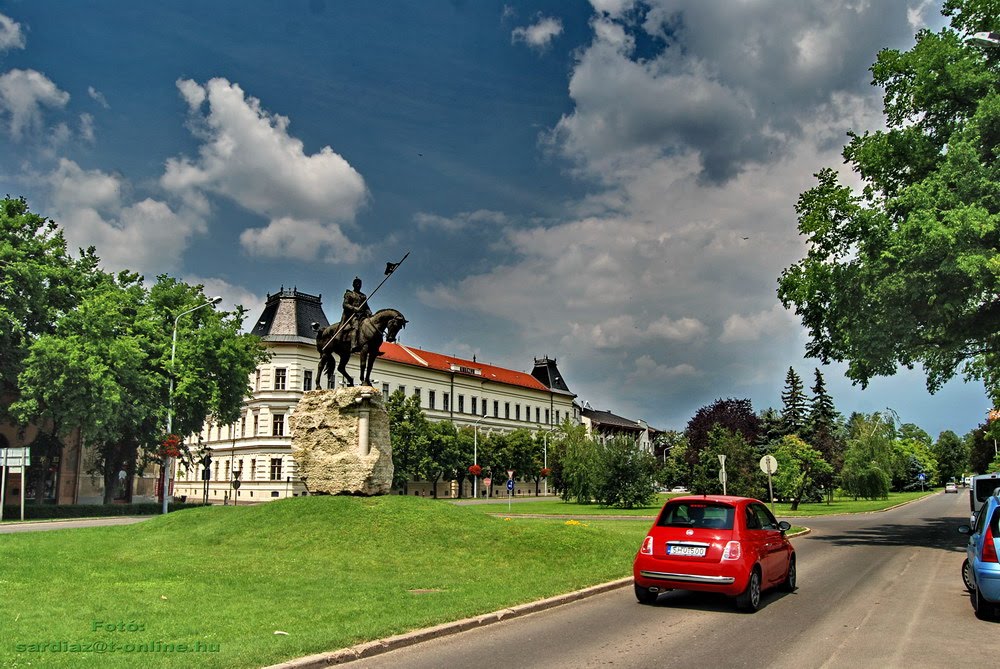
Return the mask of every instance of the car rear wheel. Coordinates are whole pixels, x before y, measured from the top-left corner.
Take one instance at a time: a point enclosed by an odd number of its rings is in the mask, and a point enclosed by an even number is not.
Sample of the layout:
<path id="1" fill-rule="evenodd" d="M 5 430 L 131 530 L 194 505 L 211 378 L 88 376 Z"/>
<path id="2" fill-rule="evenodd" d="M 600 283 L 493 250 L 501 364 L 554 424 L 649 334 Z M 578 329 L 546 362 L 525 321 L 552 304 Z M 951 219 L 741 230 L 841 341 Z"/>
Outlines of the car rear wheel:
<path id="1" fill-rule="evenodd" d="M 634 587 L 635 595 L 639 603 L 648 605 L 655 603 L 658 597 L 659 592 L 652 592 L 645 588 L 635 584 Z"/>
<path id="2" fill-rule="evenodd" d="M 750 575 L 746 589 L 738 596 L 736 601 L 738 608 L 752 613 L 758 610 L 760 606 L 761 592 L 761 577 L 759 567 L 755 567 Z"/>
<path id="3" fill-rule="evenodd" d="M 992 603 L 987 601 L 982 597 L 979 589 L 978 588 L 973 591 L 973 604 L 977 618 L 984 620 L 992 620 L 996 613 L 996 607 Z"/>
<path id="4" fill-rule="evenodd" d="M 974 591 L 975 587 L 972 579 L 971 566 L 967 558 L 963 563 L 962 568 L 962 576 L 965 587 L 970 594 Z"/>
<path id="5" fill-rule="evenodd" d="M 789 592 L 793 592 L 796 588 L 796 581 L 797 577 L 796 570 L 796 560 L 794 556 L 791 556 L 785 579 L 782 584 L 782 590 Z"/>

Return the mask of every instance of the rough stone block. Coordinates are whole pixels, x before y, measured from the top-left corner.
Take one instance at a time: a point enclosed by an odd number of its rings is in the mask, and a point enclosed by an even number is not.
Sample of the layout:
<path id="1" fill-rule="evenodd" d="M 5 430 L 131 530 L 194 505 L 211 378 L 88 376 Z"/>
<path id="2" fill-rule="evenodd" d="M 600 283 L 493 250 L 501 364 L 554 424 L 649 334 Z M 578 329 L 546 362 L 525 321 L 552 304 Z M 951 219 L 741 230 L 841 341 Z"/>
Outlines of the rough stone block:
<path id="1" fill-rule="evenodd" d="M 392 484 L 393 469 L 388 416 L 381 393 L 367 386 L 307 391 L 288 420 L 292 431 L 291 447 L 298 466 L 299 475 L 303 478 L 310 493 L 370 495 L 389 494 Z"/>

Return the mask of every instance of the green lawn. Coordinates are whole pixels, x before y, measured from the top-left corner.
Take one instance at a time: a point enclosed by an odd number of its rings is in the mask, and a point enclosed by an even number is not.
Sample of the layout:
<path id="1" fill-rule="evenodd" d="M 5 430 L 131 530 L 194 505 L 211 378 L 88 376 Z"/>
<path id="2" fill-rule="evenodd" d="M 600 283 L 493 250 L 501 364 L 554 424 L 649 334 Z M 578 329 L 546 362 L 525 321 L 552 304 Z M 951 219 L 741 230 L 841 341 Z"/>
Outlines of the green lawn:
<path id="1" fill-rule="evenodd" d="M 503 520 L 473 509 L 409 497 L 386 496 L 373 498 L 303 497 L 249 507 L 217 507 L 180 511 L 134 525 L 4 535 L 0 576 L 0 667 L 255 667 L 511 606 L 630 575 L 632 557 L 648 525 L 646 521 Z M 201 649 L 195 653 L 179 653 L 179 644 Z M 106 653 L 95 656 L 102 643 Z"/>

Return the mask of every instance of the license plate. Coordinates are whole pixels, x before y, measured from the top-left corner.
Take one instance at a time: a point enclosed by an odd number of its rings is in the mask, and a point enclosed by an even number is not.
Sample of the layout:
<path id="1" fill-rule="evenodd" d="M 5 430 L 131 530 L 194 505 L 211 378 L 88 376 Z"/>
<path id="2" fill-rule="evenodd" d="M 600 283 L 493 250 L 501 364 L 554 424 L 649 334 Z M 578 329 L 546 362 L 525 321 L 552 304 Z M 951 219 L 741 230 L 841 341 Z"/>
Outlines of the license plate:
<path id="1" fill-rule="evenodd" d="M 667 554 L 673 556 L 680 556 L 703 557 L 706 555 L 706 547 L 701 546 L 669 545 L 667 545 Z"/>

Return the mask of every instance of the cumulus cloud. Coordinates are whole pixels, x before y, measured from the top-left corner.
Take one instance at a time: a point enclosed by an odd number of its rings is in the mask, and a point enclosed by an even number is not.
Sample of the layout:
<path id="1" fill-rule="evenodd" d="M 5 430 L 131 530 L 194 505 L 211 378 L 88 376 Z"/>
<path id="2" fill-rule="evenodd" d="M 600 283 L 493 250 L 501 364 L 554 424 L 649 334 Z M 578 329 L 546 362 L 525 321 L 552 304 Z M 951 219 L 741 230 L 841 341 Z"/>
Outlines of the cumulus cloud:
<path id="1" fill-rule="evenodd" d="M 549 46 L 555 38 L 562 34 L 563 30 L 562 22 L 556 18 L 540 16 L 533 25 L 515 28 L 512 32 L 512 43 L 523 43 L 534 49 L 542 50 Z"/>
<path id="2" fill-rule="evenodd" d="M 34 70 L 14 69 L 0 75 L 0 116 L 6 117 L 8 130 L 13 140 L 20 140 L 27 134 L 41 131 L 44 125 L 44 109 L 63 109 L 69 101 L 70 95 L 60 89 L 43 74 Z"/>
<path id="3" fill-rule="evenodd" d="M 191 211 L 182 209 L 176 211 L 165 202 L 149 198 L 134 202 L 129 201 L 130 186 L 122 177 L 97 170 L 85 170 L 71 160 L 61 158 L 57 168 L 46 177 L 51 190 L 53 217 L 60 222 L 71 248 L 95 246 L 104 266 L 112 271 L 127 268 L 150 275 L 175 270 L 180 266 L 181 257 L 192 237 L 205 231 L 204 221 Z"/>
<path id="4" fill-rule="evenodd" d="M 652 0 L 642 19 L 615 3 L 597 2 L 591 43 L 580 51 L 569 85 L 575 109 L 562 117 L 550 136 L 553 145 L 594 176 L 608 174 L 618 162 L 651 162 L 669 155 L 691 153 L 699 159 L 702 179 L 718 184 L 726 183 L 749 165 L 771 163 L 788 155 L 794 143 L 805 138 L 803 124 L 811 111 L 829 103 L 831 93 L 857 92 L 868 89 L 867 69 L 888 36 L 897 43 L 911 38 L 905 1 L 879 3 L 833 2 L 789 5 L 778 0 L 734 4 L 700 0 Z M 637 50 L 637 38 L 664 45 L 654 53 Z"/>
<path id="5" fill-rule="evenodd" d="M 308 260 L 320 258 L 334 262 L 352 262 L 360 256 L 361 248 L 347 238 L 341 226 L 353 224 L 356 214 L 367 201 L 368 194 L 364 179 L 346 160 L 327 146 L 312 154 L 307 154 L 302 141 L 289 134 L 290 119 L 267 111 L 256 98 L 246 95 L 239 85 L 217 77 L 202 85 L 190 80 L 179 80 L 176 85 L 189 107 L 191 131 L 202 141 L 197 158 L 177 157 L 168 160 L 160 183 L 166 190 L 194 203 L 208 195 L 225 197 L 246 209 L 269 219 L 268 226 L 246 230 L 240 238 L 244 248 L 250 254 Z M 301 242 L 292 237 L 297 234 L 305 235 Z"/>
<path id="6" fill-rule="evenodd" d="M 19 23 L 4 14 L 0 14 L 0 52 L 13 49 L 23 49 L 26 45 L 26 39 Z"/>
<path id="7" fill-rule="evenodd" d="M 719 339 L 723 343 L 746 342 L 753 342 L 784 333 L 794 332 L 798 331 L 798 323 L 793 314 L 783 308 L 780 304 L 776 304 L 770 309 L 750 314 L 734 314 L 728 317 L 723 326 L 723 331 Z"/>

